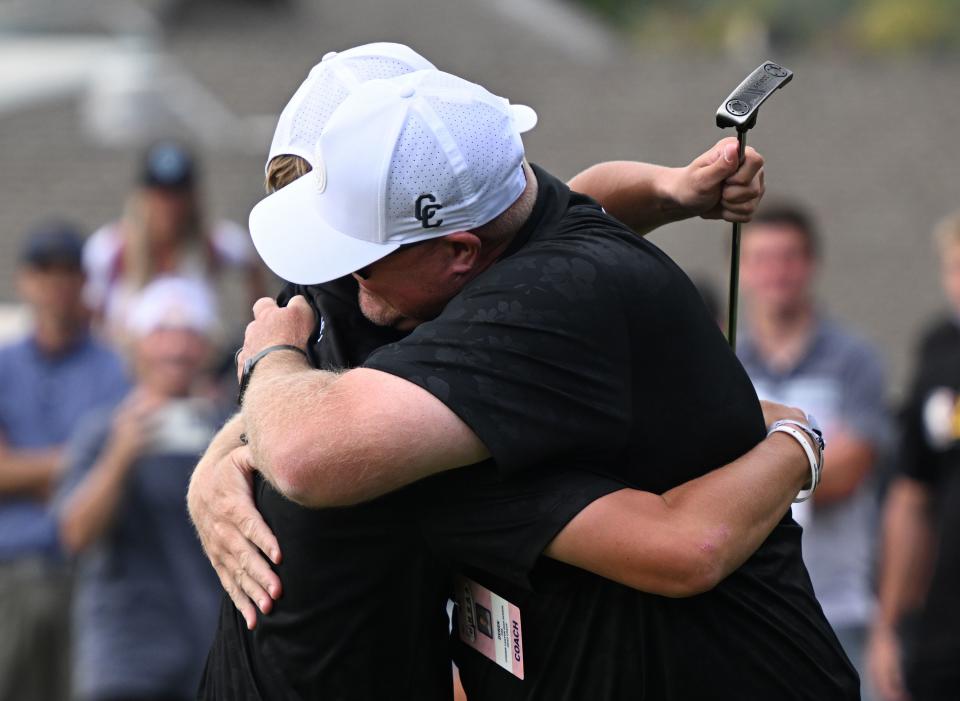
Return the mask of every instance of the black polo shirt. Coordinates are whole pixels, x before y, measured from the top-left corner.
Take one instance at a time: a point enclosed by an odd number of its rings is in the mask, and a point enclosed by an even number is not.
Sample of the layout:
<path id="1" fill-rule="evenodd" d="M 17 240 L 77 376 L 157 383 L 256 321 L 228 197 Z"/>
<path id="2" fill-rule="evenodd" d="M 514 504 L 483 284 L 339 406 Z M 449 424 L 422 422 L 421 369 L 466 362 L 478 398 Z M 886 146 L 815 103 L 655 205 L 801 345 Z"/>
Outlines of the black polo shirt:
<path id="1" fill-rule="evenodd" d="M 310 510 L 290 502 L 257 477 L 254 500 L 281 545 L 284 561 L 275 568 L 283 584 L 283 593 L 268 616 L 258 615 L 258 627 L 251 633 L 227 596 L 223 599 L 217 634 L 208 659 L 198 698 L 229 700 L 316 699 L 346 701 L 385 699 L 444 701 L 453 695 L 446 604 L 450 590 L 449 553 L 510 581 L 523 582 L 545 546 L 577 512 L 599 496 L 622 487 L 619 483 L 582 472 L 551 470 L 549 474 L 528 473 L 504 486 L 492 464 L 480 464 L 441 475 L 365 504 L 348 508 Z M 337 369 L 359 365 L 373 349 L 403 335 L 369 323 L 358 310 L 356 281 L 344 278 L 325 285 L 306 288 L 289 284 L 277 298 L 282 305 L 298 293 L 305 296 L 320 320 L 311 340 L 310 357 L 316 368 Z"/>
<path id="2" fill-rule="evenodd" d="M 953 318 L 937 323 L 925 333 L 918 352 L 915 376 L 903 415 L 903 438 L 900 458 L 897 463 L 903 475 L 920 482 L 928 488 L 932 497 L 938 546 L 925 603 L 918 617 L 914 646 L 907 665 L 907 681 L 911 692 L 917 700 L 950 698 L 956 695 L 960 682 L 960 601 L 960 589 L 960 324 Z"/>
<path id="3" fill-rule="evenodd" d="M 583 465 L 636 487 L 660 493 L 735 459 L 765 438 L 763 415 L 751 383 L 686 276 L 667 256 L 542 170 L 536 169 L 540 187 L 534 213 L 504 258 L 469 284 L 434 321 L 421 325 L 408 337 L 374 352 L 364 365 L 400 376 L 431 392 L 467 423 L 487 446 L 502 476 Z M 463 644 L 456 645 L 456 659 L 470 701 L 620 699 L 858 699 L 858 679 L 819 607 L 800 555 L 800 528 L 787 514 L 753 558 L 712 592 L 688 599 L 672 600 L 631 590 L 596 576 L 543 559 L 532 574 L 533 591 L 462 564 L 474 579 L 521 609 L 525 666 L 523 681 Z"/>

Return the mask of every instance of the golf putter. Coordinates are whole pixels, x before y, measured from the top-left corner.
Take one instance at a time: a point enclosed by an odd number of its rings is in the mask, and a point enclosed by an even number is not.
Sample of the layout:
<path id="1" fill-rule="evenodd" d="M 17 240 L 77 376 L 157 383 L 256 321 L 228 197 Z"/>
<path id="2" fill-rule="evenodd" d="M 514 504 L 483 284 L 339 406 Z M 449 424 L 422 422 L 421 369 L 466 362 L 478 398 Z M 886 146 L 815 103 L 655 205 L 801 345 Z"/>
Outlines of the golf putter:
<path id="1" fill-rule="evenodd" d="M 721 128 L 735 127 L 737 130 L 740 164 L 744 158 L 747 131 L 755 126 L 759 108 L 775 91 L 788 83 L 793 77 L 793 72 L 778 64 L 766 61 L 751 73 L 721 104 L 716 113 L 716 125 Z M 728 324 L 728 338 L 731 348 L 736 349 L 736 343 L 741 225 L 738 221 L 732 226 L 732 237 Z"/>

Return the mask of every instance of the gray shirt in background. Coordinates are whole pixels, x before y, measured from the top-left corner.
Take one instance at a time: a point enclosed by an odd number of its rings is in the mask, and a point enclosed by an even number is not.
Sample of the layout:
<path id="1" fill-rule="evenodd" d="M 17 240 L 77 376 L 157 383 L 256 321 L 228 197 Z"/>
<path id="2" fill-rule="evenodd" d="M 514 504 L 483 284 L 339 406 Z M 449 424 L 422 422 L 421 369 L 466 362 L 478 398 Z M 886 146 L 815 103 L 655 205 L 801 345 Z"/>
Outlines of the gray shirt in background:
<path id="1" fill-rule="evenodd" d="M 830 434 L 838 426 L 871 444 L 879 455 L 887 449 L 890 421 L 885 400 L 885 377 L 879 353 L 868 342 L 831 321 L 820 319 L 809 347 L 797 364 L 785 372 L 775 371 L 764 362 L 747 328 L 740 338 L 737 351 L 761 398 L 799 407 L 814 416 L 823 427 L 829 456 Z M 835 628 L 865 625 L 871 616 L 874 600 L 870 582 L 877 514 L 873 480 L 867 479 L 848 500 L 813 509 L 810 502 L 793 506 L 794 516 L 804 526 L 803 553 L 818 597 L 828 619 Z"/>

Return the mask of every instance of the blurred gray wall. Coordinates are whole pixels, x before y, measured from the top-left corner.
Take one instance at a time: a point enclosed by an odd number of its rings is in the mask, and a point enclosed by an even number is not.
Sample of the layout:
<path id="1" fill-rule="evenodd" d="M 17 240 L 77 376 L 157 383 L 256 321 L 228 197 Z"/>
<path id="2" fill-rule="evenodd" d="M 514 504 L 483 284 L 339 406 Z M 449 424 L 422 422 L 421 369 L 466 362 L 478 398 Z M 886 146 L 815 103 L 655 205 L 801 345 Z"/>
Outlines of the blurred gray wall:
<path id="1" fill-rule="evenodd" d="M 764 107 L 749 141 L 766 156 L 769 196 L 795 197 L 812 206 L 825 236 L 826 259 L 820 282 L 821 300 L 832 315 L 851 323 L 881 346 L 889 362 L 895 393 L 902 390 L 909 367 L 909 353 L 917 328 L 942 307 L 929 231 L 938 218 L 957 205 L 957 128 L 960 123 L 957 59 L 854 59 L 838 54 L 726 58 L 697 54 L 658 54 L 627 46 L 590 20 L 543 0 L 409 0 L 332 2 L 195 2 L 181 4 L 167 19 L 162 43 L 178 64 L 236 115 L 276 115 L 311 66 L 326 52 L 369 41 L 388 40 L 410 43 L 440 67 L 486 85 L 495 92 L 536 107 L 541 123 L 525 140 L 530 158 L 564 178 L 599 160 L 628 158 L 682 165 L 724 135 L 712 124 L 716 106 L 746 73 L 766 57 L 782 61 L 797 72 L 793 84 Z M 133 174 L 136 149 L 97 146 L 82 130 L 76 94 L 0 113 L 0 206 L 4 233 L 0 243 L 0 303 L 14 300 L 15 247 L 24 230 L 37 218 L 57 213 L 77 219 L 90 229 L 117 215 Z M 270 136 L 266 133 L 244 151 L 217 143 L 205 152 L 206 187 L 216 213 L 242 221 L 262 190 L 262 167 Z M 652 236 L 690 272 L 726 290 L 728 226 L 717 222 L 692 221 L 666 227 Z"/>

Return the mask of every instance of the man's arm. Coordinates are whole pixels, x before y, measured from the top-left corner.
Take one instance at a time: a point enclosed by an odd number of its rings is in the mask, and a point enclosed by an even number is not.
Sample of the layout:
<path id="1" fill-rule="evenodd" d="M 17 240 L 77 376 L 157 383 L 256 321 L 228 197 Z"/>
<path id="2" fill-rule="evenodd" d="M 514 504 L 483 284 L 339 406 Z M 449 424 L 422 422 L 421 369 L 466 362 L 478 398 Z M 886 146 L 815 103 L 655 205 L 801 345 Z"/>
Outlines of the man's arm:
<path id="1" fill-rule="evenodd" d="M 829 457 L 824 460 L 829 463 L 829 471 L 825 470 L 823 479 L 814 497 L 814 503 L 817 507 L 843 501 L 850 498 L 872 471 L 876 458 L 876 453 L 872 444 L 859 438 L 850 432 L 842 429 L 831 431 Z"/>
<path id="2" fill-rule="evenodd" d="M 691 596 L 711 589 L 736 569 L 759 547 L 787 511 L 792 501 L 811 476 L 807 456 L 794 438 L 775 433 L 738 460 L 660 495 L 629 489 L 618 491 L 594 501 L 570 521 L 545 550 L 545 555 L 640 590 L 671 597 Z"/>
<path id="3" fill-rule="evenodd" d="M 828 427 L 827 433 L 830 441 L 829 468 L 814 498 L 814 506 L 819 507 L 841 502 L 853 496 L 873 470 L 890 425 L 885 393 L 886 388 L 885 373 L 879 353 L 863 343 L 849 353 L 844 363 L 844 369 L 840 377 L 843 389 L 839 410 L 835 424 Z"/>
<path id="4" fill-rule="evenodd" d="M 308 507 L 346 506 L 371 499 L 438 472 L 478 462 L 490 455 L 472 430 L 438 398 L 411 382 L 377 370 L 361 368 L 338 374 L 312 369 L 303 356 L 291 351 L 276 351 L 260 359 L 245 392 L 242 415 L 256 469 L 289 499 Z M 266 297 L 253 306 L 255 320 L 248 325 L 242 358 L 260 349 L 282 343 L 303 347 L 314 325 L 314 314 L 303 296 L 296 296 L 283 309 Z"/>
<path id="5" fill-rule="evenodd" d="M 896 626 L 904 613 L 916 608 L 922 601 L 929 569 L 932 540 L 929 508 L 931 501 L 930 489 L 926 484 L 907 477 L 900 477 L 893 482 L 889 489 L 882 521 L 882 539 L 878 585 L 878 619 L 889 626 Z"/>
<path id="6" fill-rule="evenodd" d="M 899 477 L 890 486 L 883 515 L 880 568 L 878 586 L 878 604 L 871 630 L 867 656 L 868 669 L 874 686 L 884 701 L 904 701 L 907 697 L 902 672 L 902 658 L 897 628 L 904 613 L 916 608 L 922 599 L 929 574 L 933 541 L 929 513 L 931 497 L 930 489 L 926 484 L 907 477 Z"/>
<path id="7" fill-rule="evenodd" d="M 50 494 L 61 472 L 63 457 L 61 448 L 42 450 L 12 450 L 0 440 L 0 495 L 25 495 L 33 498 L 44 499 Z"/>
<path id="8" fill-rule="evenodd" d="M 476 462 L 483 458 L 481 445 L 460 420 L 432 395 L 398 378 L 371 370 L 357 370 L 341 375 L 315 370 L 299 363 L 296 353 L 276 353 L 263 359 L 256 369 L 257 379 L 249 385 L 244 401 L 244 412 L 233 417 L 215 437 L 194 470 L 187 496 L 188 509 L 205 551 L 224 588 L 251 630 L 256 626 L 257 608 L 266 615 L 281 592 L 281 582 L 266 559 L 279 564 L 281 547 L 257 510 L 253 497 L 253 471 L 259 471 L 290 498 L 309 505 L 339 505 L 371 498 L 415 479 L 443 460 Z M 390 416 L 357 412 L 346 399 L 377 392 Z M 378 427 L 382 420 L 404 428 L 405 440 L 384 440 Z M 370 463 L 391 468 L 370 473 Z M 249 445 L 243 445 L 240 434 L 246 434 Z M 310 416 L 309 428 L 301 419 Z"/>
<path id="9" fill-rule="evenodd" d="M 307 507 L 346 506 L 371 499 L 438 472 L 479 462 L 490 455 L 475 433 L 439 399 L 420 387 L 388 373 L 362 368 L 337 375 L 310 369 L 299 355 L 275 353 L 261 361 L 267 367 L 256 369 L 262 375 L 249 385 L 242 410 L 255 465 L 283 495 Z M 309 424 L 302 423 L 302 416 L 310 416 Z M 356 401 L 376 396 L 376 401 Z"/>
<path id="10" fill-rule="evenodd" d="M 749 221 L 764 193 L 763 159 L 753 148 L 746 148 L 744 162 L 738 166 L 736 138 L 727 137 L 686 166 L 674 168 L 634 161 L 616 161 L 597 164 L 576 175 L 568 183 L 571 189 L 592 196 L 612 215 L 643 235 L 664 224 L 696 216 L 742 222 Z"/>
<path id="11" fill-rule="evenodd" d="M 81 455 L 68 476 L 68 484 L 74 481 L 70 478 L 75 474 L 79 479 L 68 490 L 58 511 L 61 541 L 68 552 L 75 554 L 85 549 L 102 535 L 112 521 L 123 494 L 123 487 L 132 465 L 142 450 L 147 429 L 147 421 L 151 413 L 159 404 L 158 400 L 135 391 L 121 406 L 115 415 L 107 441 L 94 455 Z"/>

